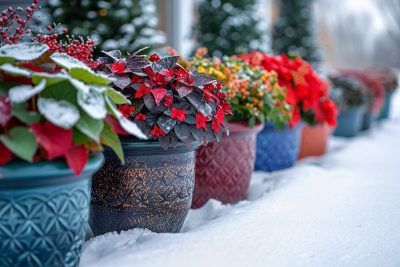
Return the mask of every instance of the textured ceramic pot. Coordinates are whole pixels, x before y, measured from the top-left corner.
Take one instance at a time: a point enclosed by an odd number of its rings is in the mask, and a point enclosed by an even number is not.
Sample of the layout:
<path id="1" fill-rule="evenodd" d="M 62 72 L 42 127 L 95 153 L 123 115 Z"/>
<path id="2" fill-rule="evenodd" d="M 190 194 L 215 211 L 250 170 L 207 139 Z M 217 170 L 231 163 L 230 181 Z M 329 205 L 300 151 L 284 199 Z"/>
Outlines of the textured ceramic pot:
<path id="1" fill-rule="evenodd" d="M 379 114 L 379 119 L 388 119 L 391 107 L 391 101 L 393 94 L 394 93 L 386 93 L 385 96 L 384 102 L 380 115 Z"/>
<path id="2" fill-rule="evenodd" d="M 332 129 L 329 125 L 325 124 L 321 124 L 315 126 L 305 125 L 302 130 L 301 137 L 299 154 L 298 159 L 301 159 L 306 157 L 315 156 L 320 156 L 326 153 L 327 146 L 329 137 L 332 131 Z"/>
<path id="3" fill-rule="evenodd" d="M 21 266 L 26 267 L 47 267 L 52 266 L 69 267 L 78 266 L 81 252 L 88 225 L 91 176 L 103 164 L 103 156 L 101 155 L 90 159 L 81 176 L 74 176 L 72 171 L 68 168 L 64 162 L 41 162 L 32 164 L 21 162 L 13 162 L 0 168 L 0 266 L 5 267 Z"/>
<path id="4" fill-rule="evenodd" d="M 144 142 L 136 141 L 132 138 L 121 138 L 123 148 L 125 156 L 125 164 L 121 165 L 119 159 L 109 150 L 105 151 L 106 160 L 104 166 L 93 176 L 90 224 L 93 234 L 98 235 L 114 231 L 121 231 L 136 228 L 146 228 L 156 232 L 179 232 L 191 206 L 194 183 L 195 151 L 197 144 L 187 147 L 181 143 L 175 148 L 163 149 L 158 142 L 150 141 Z"/>
<path id="5" fill-rule="evenodd" d="M 300 144 L 300 136 L 303 123 L 299 123 L 296 127 L 292 128 L 286 126 L 284 129 L 278 129 L 268 123 L 257 137 L 257 143 L 256 158 L 255 169 L 270 172 L 285 169 L 293 166 L 297 158 Z"/>
<path id="6" fill-rule="evenodd" d="M 258 125 L 251 128 L 244 124 L 230 123 L 230 134 L 219 142 L 214 141 L 203 147 L 199 148 L 196 154 L 196 179 L 192 207 L 197 208 L 201 207 L 210 199 L 215 199 L 225 203 L 235 203 L 245 198 L 249 186 L 250 180 L 254 167 L 256 140 L 257 133 L 261 131 L 263 125 Z"/>
<path id="7" fill-rule="evenodd" d="M 371 110 L 367 110 L 363 115 L 361 130 L 362 131 L 366 131 L 370 129 L 374 120 L 374 115 L 372 111 Z"/>
<path id="8" fill-rule="evenodd" d="M 343 137 L 353 137 L 357 135 L 361 129 L 363 121 L 363 116 L 365 112 L 365 107 L 363 106 L 358 106 L 354 107 L 351 107 L 340 113 L 337 120 L 337 126 L 334 132 L 334 136 Z"/>

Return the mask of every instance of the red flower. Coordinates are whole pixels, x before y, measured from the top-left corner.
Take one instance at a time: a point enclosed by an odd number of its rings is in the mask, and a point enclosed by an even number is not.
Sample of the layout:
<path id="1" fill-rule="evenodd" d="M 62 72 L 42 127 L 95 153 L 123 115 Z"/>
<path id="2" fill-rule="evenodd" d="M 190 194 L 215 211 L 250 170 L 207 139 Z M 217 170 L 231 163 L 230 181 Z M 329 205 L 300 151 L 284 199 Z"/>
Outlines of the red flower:
<path id="1" fill-rule="evenodd" d="M 160 128 L 159 128 L 156 124 L 150 132 L 150 134 L 156 137 L 163 136 L 165 135 L 165 132 Z"/>
<path id="2" fill-rule="evenodd" d="M 138 113 L 135 117 L 134 119 L 137 121 L 142 121 L 146 120 L 146 115 L 145 115 L 142 113 Z"/>
<path id="3" fill-rule="evenodd" d="M 216 95 L 219 97 L 217 98 L 224 99 L 226 98 L 226 94 L 224 92 L 220 92 Z"/>
<path id="4" fill-rule="evenodd" d="M 211 128 L 214 132 L 218 134 L 219 133 L 220 133 L 219 123 L 215 120 L 214 120 L 211 125 Z"/>
<path id="5" fill-rule="evenodd" d="M 125 118 L 129 118 L 133 112 L 134 112 L 136 108 L 133 106 L 128 105 L 130 104 L 123 104 L 118 107 L 118 109 L 122 114 Z"/>
<path id="6" fill-rule="evenodd" d="M 212 92 L 214 88 L 213 84 L 211 83 L 207 84 L 206 83 L 203 87 L 204 90 L 210 92 Z"/>
<path id="7" fill-rule="evenodd" d="M 176 119 L 182 122 L 185 121 L 186 115 L 186 110 L 176 109 L 177 108 L 172 108 L 172 111 L 171 118 Z"/>
<path id="8" fill-rule="evenodd" d="M 142 82 L 142 78 L 136 75 L 134 75 L 131 80 L 131 84 L 132 83 L 138 84 Z"/>
<path id="9" fill-rule="evenodd" d="M 165 96 L 164 100 L 164 104 L 166 107 L 170 107 L 173 103 L 173 97 L 172 95 L 168 95 L 166 96 Z"/>
<path id="10" fill-rule="evenodd" d="M 114 73 L 120 74 L 124 73 L 125 69 L 125 63 L 122 61 L 118 61 L 118 62 L 110 64 L 111 71 Z"/>
<path id="11" fill-rule="evenodd" d="M 150 87 L 149 89 L 146 85 L 142 84 L 141 85 L 137 91 L 136 92 L 134 98 L 138 98 L 142 97 L 147 94 L 150 93 Z"/>
<path id="12" fill-rule="evenodd" d="M 154 53 L 152 54 L 151 54 L 149 58 L 151 60 L 149 61 L 155 62 L 160 60 L 160 56 L 159 58 L 158 54 Z"/>
<path id="13" fill-rule="evenodd" d="M 220 124 L 224 125 L 224 122 L 225 114 L 224 110 L 220 109 L 218 109 L 216 114 L 215 117 L 215 122 L 216 120 L 218 124 Z"/>
<path id="14" fill-rule="evenodd" d="M 220 91 L 222 87 L 221 83 L 217 83 L 216 86 L 217 91 Z"/>
<path id="15" fill-rule="evenodd" d="M 196 116 L 196 128 L 198 129 L 202 128 L 207 129 L 207 124 L 206 126 L 207 118 L 207 117 L 200 113 L 197 113 Z"/>
<path id="16" fill-rule="evenodd" d="M 221 103 L 220 104 L 220 108 L 226 113 L 232 115 L 231 106 L 228 102 L 223 102 Z"/>

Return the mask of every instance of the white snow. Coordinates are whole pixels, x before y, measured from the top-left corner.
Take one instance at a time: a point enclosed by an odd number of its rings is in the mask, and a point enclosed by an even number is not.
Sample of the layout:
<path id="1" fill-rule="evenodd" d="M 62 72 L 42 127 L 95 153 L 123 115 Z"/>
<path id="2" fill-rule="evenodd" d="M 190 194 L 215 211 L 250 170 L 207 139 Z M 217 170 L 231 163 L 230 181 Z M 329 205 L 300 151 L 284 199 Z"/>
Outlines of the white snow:
<path id="1" fill-rule="evenodd" d="M 82 256 L 81 267 L 132 266 L 138 267 L 201 266 L 331 266 L 400 266 L 400 96 L 398 93 L 392 119 L 376 126 L 371 131 L 353 139 L 332 138 L 328 154 L 323 157 L 304 160 L 291 169 L 271 174 L 257 172 L 254 175 L 247 200 L 234 205 L 223 205 L 217 201 L 210 201 L 201 210 L 191 210 L 181 233 L 177 234 L 156 234 L 147 230 L 135 229 L 120 234 L 112 233 L 97 237 L 88 242 Z"/>

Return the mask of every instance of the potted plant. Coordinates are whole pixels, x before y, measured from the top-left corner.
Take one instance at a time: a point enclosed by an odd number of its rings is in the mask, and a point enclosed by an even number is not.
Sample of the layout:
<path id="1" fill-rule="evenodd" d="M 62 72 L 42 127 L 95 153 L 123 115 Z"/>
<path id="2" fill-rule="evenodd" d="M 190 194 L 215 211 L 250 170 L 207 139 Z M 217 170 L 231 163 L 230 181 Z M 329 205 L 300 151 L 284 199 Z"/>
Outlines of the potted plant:
<path id="1" fill-rule="evenodd" d="M 195 149 L 200 145 L 222 138 L 222 133 L 228 130 L 224 119 L 231 106 L 226 102 L 226 95 L 221 92 L 221 85 L 216 79 L 186 70 L 178 64 L 179 56 L 160 58 L 156 53 L 148 56 L 133 54 L 123 59 L 119 51 L 104 52 L 105 56 L 99 59 L 100 64 L 95 70 L 114 78 L 113 86 L 132 101 L 130 105 L 125 104 L 118 107 L 126 118 L 137 123 L 139 127 L 151 140 L 145 142 L 132 138 L 122 138 L 123 151 L 127 154 L 125 165 L 119 164 L 115 156 L 105 151 L 106 160 L 103 168 L 94 175 L 91 208 L 91 225 L 95 235 L 111 231 L 119 231 L 134 228 L 147 228 L 156 232 L 176 232 L 180 230 L 191 205 L 195 174 Z M 124 131 L 118 132 L 123 135 Z"/>
<path id="2" fill-rule="evenodd" d="M 328 85 L 316 73 L 310 65 L 299 57 L 287 57 L 286 55 L 276 56 L 272 56 L 259 52 L 254 51 L 249 54 L 239 55 L 244 59 L 254 66 L 260 66 L 269 71 L 275 71 L 278 75 L 278 81 L 280 86 L 287 88 L 288 91 L 286 100 L 292 108 L 292 118 L 288 125 L 282 130 L 267 126 L 259 136 L 257 146 L 257 152 L 256 169 L 268 171 L 273 171 L 291 167 L 298 156 L 303 157 L 309 155 L 318 155 L 325 151 L 329 129 L 336 124 L 336 111 L 334 103 L 328 98 Z M 303 120 L 306 124 L 303 129 Z"/>
<path id="3" fill-rule="evenodd" d="M 363 120 L 363 116 L 367 107 L 370 98 L 372 99 L 363 83 L 353 77 L 348 77 L 338 74 L 334 75 L 330 75 L 329 79 L 332 86 L 332 96 L 338 107 L 339 113 L 337 126 L 334 132 L 334 136 L 347 137 L 355 137 L 361 129 Z"/>
<path id="4" fill-rule="evenodd" d="M 385 91 L 383 82 L 380 76 L 361 70 L 342 70 L 341 73 L 346 76 L 354 77 L 364 84 L 372 96 L 370 103 L 364 114 L 362 126 L 361 131 L 369 130 L 375 118 L 377 118 L 382 108 L 384 103 Z"/>
<path id="5" fill-rule="evenodd" d="M 196 182 L 192 207 L 196 208 L 200 207 L 212 198 L 225 203 L 234 203 L 243 199 L 246 195 L 252 173 L 254 168 L 256 141 L 256 134 L 262 130 L 265 121 L 282 125 L 289 120 L 289 111 L 285 101 L 285 90 L 278 86 L 276 75 L 257 67 L 253 67 L 241 60 L 233 57 L 215 58 L 207 58 L 203 57 L 206 53 L 205 49 L 200 49 L 194 58 L 187 62 L 187 67 L 202 73 L 206 73 L 220 80 L 222 84 L 222 92 L 227 95 L 231 104 L 230 117 L 228 118 L 230 134 L 219 143 L 213 142 L 199 149 L 196 156 Z"/>

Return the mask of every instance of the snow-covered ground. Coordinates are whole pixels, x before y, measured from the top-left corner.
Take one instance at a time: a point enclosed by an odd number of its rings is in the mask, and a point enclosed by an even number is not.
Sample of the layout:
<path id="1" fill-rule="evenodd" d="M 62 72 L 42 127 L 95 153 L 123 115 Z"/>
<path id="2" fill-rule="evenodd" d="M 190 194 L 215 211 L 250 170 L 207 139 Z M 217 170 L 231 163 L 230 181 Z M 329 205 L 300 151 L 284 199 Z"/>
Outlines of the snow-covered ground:
<path id="1" fill-rule="evenodd" d="M 221 266 L 249 266 L 253 267 L 268 266 L 400 266 L 400 95 L 397 94 L 391 120 L 378 125 L 371 131 L 357 138 L 351 140 L 332 138 L 328 155 L 323 157 L 304 160 L 291 169 L 271 174 L 258 172 L 254 174 L 247 200 L 232 206 L 213 201 L 208 202 L 201 210 L 191 210 L 181 233 L 177 234 L 157 234 L 141 229 L 135 229 L 120 234 L 112 233 L 97 237 L 88 242 L 81 259 L 81 267 L 136 267 Z"/>

